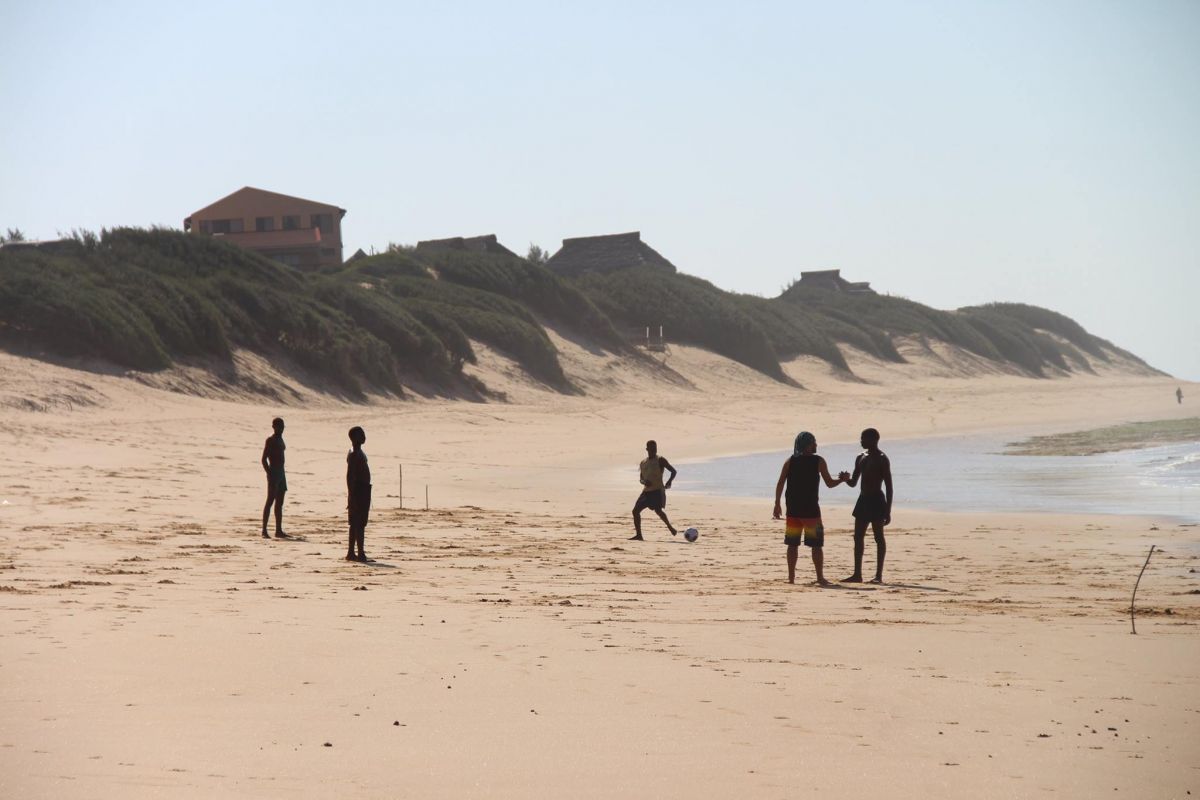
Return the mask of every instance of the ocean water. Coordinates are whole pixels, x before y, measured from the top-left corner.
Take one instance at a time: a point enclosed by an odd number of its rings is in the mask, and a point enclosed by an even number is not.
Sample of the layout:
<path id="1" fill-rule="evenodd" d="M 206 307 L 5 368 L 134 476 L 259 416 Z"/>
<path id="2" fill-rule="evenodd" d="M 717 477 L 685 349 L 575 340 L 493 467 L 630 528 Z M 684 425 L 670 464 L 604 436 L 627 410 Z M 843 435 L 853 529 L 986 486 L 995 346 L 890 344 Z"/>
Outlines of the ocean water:
<path id="1" fill-rule="evenodd" d="M 1116 514 L 1165 517 L 1187 522 L 1200 522 L 1200 441 L 1086 456 L 1015 456 L 1002 454 L 1005 440 L 969 436 L 886 441 L 881 446 L 892 462 L 896 507 L 948 511 L 999 511 Z M 677 465 L 680 472 L 674 490 L 720 496 L 761 497 L 768 503 L 773 499 L 774 487 L 789 451 L 753 454 Z M 852 471 L 855 457 L 861 450 L 856 444 L 819 446 L 833 477 L 841 470 Z M 821 486 L 822 501 L 836 505 L 852 505 L 859 489 L 840 486 L 832 490 Z"/>

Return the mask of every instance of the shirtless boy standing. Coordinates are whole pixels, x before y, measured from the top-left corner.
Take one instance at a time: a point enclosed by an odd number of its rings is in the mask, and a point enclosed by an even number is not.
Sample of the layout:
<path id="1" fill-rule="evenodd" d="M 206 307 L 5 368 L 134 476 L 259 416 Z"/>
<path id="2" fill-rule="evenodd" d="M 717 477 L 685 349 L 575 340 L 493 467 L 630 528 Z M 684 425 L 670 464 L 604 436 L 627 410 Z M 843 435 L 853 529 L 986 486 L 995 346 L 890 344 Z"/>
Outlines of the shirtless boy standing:
<path id="1" fill-rule="evenodd" d="M 862 484 L 859 498 L 852 512 L 855 520 L 854 541 L 854 573 L 842 582 L 862 582 L 862 564 L 865 547 L 865 535 L 868 524 L 872 526 L 877 552 L 877 566 L 875 576 L 871 583 L 879 584 L 883 583 L 883 570 L 886 551 L 884 527 L 890 523 L 893 494 L 893 486 L 889 459 L 878 447 L 880 435 L 876 429 L 868 428 L 861 432 L 860 444 L 866 451 L 857 457 L 853 474 L 848 483 L 853 488 L 861 478 Z"/>
<path id="2" fill-rule="evenodd" d="M 276 538 L 283 539 L 290 538 L 282 531 L 282 509 L 287 487 L 284 464 L 286 446 L 283 439 L 284 421 L 277 417 L 272 422 L 274 434 L 266 439 L 262 455 L 261 462 L 267 476 L 267 496 L 263 511 L 262 538 L 270 538 L 268 531 L 268 523 L 272 505 L 274 509 Z"/>

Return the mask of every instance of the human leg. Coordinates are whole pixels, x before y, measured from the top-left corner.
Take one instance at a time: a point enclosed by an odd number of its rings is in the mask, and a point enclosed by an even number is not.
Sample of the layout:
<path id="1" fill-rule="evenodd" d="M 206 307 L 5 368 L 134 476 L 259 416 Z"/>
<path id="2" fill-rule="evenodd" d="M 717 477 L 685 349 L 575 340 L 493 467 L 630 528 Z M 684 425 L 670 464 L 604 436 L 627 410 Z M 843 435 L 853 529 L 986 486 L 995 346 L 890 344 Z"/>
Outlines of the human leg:
<path id="1" fill-rule="evenodd" d="M 266 501 L 263 509 L 262 532 L 263 538 L 270 538 L 268 531 L 268 524 L 272 507 L 275 503 L 275 492 L 272 485 L 268 482 L 268 489 Z"/>
<path id="2" fill-rule="evenodd" d="M 855 518 L 854 541 L 854 570 L 852 575 L 842 580 L 842 582 L 862 582 L 862 562 L 865 550 L 865 535 L 868 521 L 864 519 Z"/>
<path id="3" fill-rule="evenodd" d="M 798 557 L 799 544 L 788 544 L 787 549 L 788 583 L 795 584 L 795 574 Z"/>
<path id="4" fill-rule="evenodd" d="M 665 524 L 673 536 L 677 535 L 677 531 L 670 522 L 665 512 L 661 509 L 655 509 L 656 513 Z"/>
<path id="5" fill-rule="evenodd" d="M 823 573 L 823 547 L 812 547 L 812 558 L 817 578 L 817 583 L 822 586 L 827 586 L 831 583 L 825 579 Z"/>
<path id="6" fill-rule="evenodd" d="M 286 491 L 279 491 L 275 493 L 274 506 L 275 528 L 275 534 L 277 538 L 283 538 L 285 535 L 282 528 L 283 506 Z"/>
<path id="7" fill-rule="evenodd" d="M 883 571 L 886 552 L 886 542 L 884 534 L 883 520 L 875 520 L 872 524 L 877 553 L 876 556 L 877 565 L 874 583 L 883 583 Z"/>

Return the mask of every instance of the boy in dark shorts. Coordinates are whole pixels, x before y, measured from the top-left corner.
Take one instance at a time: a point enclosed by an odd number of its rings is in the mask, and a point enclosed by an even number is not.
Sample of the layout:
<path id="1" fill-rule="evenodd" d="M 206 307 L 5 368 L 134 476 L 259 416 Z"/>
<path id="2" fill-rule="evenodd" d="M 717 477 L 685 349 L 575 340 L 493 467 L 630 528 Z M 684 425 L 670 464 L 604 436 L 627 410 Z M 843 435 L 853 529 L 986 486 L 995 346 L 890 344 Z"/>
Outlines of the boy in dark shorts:
<path id="1" fill-rule="evenodd" d="M 653 510 L 667 526 L 673 536 L 678 532 L 671 524 L 664 510 L 666 503 L 666 490 L 670 488 L 678 472 L 665 458 L 657 455 L 657 445 L 654 439 L 646 442 L 647 457 L 639 464 L 639 476 L 643 489 L 632 511 L 635 530 L 635 534 L 630 540 L 642 541 L 641 522 L 641 511 L 647 508 Z M 670 477 L 664 484 L 663 479 L 664 471 L 670 471 Z"/>
<path id="2" fill-rule="evenodd" d="M 871 583 L 879 584 L 883 583 L 883 569 L 886 552 L 884 527 L 890 523 L 893 494 L 893 486 L 889 458 L 878 449 L 880 434 L 875 428 L 868 428 L 861 432 L 860 444 L 867 451 L 857 456 L 853 474 L 848 483 L 853 488 L 861 478 L 862 483 L 860 494 L 853 511 L 855 521 L 854 540 L 854 573 L 842 582 L 862 582 L 862 564 L 865 547 L 865 535 L 868 524 L 872 527 L 877 551 L 877 567 L 875 576 Z"/>
<path id="3" fill-rule="evenodd" d="M 348 496 L 349 543 L 346 560 L 368 561 L 364 550 L 365 528 L 368 522 L 371 499 L 371 476 L 366 455 L 362 448 L 366 438 L 364 430 L 356 425 L 348 432 L 353 447 L 347 458 L 347 472 L 346 477 Z M 357 556 L 354 554 L 357 545 Z"/>
<path id="4" fill-rule="evenodd" d="M 819 482 L 823 479 L 827 487 L 832 488 L 848 479 L 848 473 L 841 472 L 836 480 L 831 477 L 823 458 L 816 455 L 817 443 L 813 434 L 806 431 L 796 436 L 793 455 L 784 463 L 776 488 L 773 517 L 779 520 L 782 516 L 781 499 L 786 485 L 786 517 L 785 542 L 787 546 L 788 581 L 794 584 L 799 544 L 810 547 L 818 584 L 822 586 L 832 585 L 823 577 L 823 544 L 824 532 L 818 498 Z"/>
<path id="5" fill-rule="evenodd" d="M 272 420 L 273 434 L 265 440 L 261 461 L 267 476 L 267 496 L 263 511 L 262 530 L 262 538 L 270 538 L 268 531 L 268 523 L 272 507 L 274 507 L 276 538 L 283 539 L 290 538 L 282 531 L 282 509 L 287 489 L 285 470 L 285 454 L 286 446 L 283 439 L 284 421 L 278 417 Z"/>

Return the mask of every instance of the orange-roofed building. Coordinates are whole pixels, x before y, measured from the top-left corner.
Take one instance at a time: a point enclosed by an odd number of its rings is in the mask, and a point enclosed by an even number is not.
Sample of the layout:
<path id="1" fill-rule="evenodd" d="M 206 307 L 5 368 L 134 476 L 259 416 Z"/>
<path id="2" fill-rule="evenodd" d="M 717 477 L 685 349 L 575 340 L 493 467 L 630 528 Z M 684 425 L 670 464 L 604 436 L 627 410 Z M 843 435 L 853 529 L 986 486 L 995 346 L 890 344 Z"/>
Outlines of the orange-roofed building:
<path id="1" fill-rule="evenodd" d="M 347 211 L 336 206 L 249 187 L 245 187 L 195 212 L 184 220 L 184 231 L 217 237 L 297 268 L 310 269 L 340 265 L 342 261 L 341 219 Z"/>

